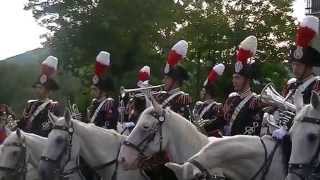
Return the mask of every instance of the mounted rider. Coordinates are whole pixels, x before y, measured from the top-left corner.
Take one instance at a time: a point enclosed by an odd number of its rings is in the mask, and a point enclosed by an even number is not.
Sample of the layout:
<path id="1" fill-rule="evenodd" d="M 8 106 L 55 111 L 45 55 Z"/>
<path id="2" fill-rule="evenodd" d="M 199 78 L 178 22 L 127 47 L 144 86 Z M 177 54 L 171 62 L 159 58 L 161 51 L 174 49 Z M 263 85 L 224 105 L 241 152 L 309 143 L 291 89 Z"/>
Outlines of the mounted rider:
<path id="1" fill-rule="evenodd" d="M 59 89 L 59 87 L 57 83 L 54 79 L 57 73 L 58 63 L 58 59 L 53 56 L 48 56 L 41 64 L 41 74 L 37 81 L 33 84 L 33 88 L 34 88 L 39 99 L 33 100 L 28 100 L 23 112 L 23 117 L 19 122 L 17 126 L 27 132 L 33 133 L 45 137 L 47 137 L 52 128 L 52 123 L 49 119 L 48 112 L 52 112 L 55 116 L 62 116 L 64 113 L 64 109 L 63 105 L 58 102 L 51 99 L 50 97 L 51 93 Z"/>
<path id="2" fill-rule="evenodd" d="M 223 130 L 226 123 L 223 117 L 223 104 L 219 103 L 214 99 L 216 95 L 217 87 L 217 83 L 219 76 L 222 76 L 225 69 L 225 66 L 222 64 L 217 64 L 212 68 L 207 77 L 203 85 L 200 96 L 203 101 L 198 101 L 195 106 L 193 110 L 193 120 L 196 125 L 207 135 L 209 136 L 222 137 L 223 135 Z"/>
<path id="3" fill-rule="evenodd" d="M 117 104 L 111 96 L 111 92 L 114 91 L 114 82 L 109 73 L 107 73 L 110 67 L 110 53 L 105 51 L 101 51 L 96 58 L 95 70 L 95 74 L 92 79 L 91 92 L 93 97 L 91 104 L 87 110 L 88 119 L 90 123 L 94 123 L 95 125 L 109 129 L 115 129 L 115 131 L 117 127 L 118 113 Z"/>
<path id="4" fill-rule="evenodd" d="M 189 76 L 187 71 L 180 64 L 182 60 L 186 57 L 188 47 L 188 43 L 184 40 L 181 40 L 175 44 L 171 49 L 168 55 L 166 64 L 164 70 L 164 77 L 163 81 L 165 85 L 164 87 L 164 91 L 156 97 L 157 101 L 164 107 L 170 107 L 174 111 L 185 117 L 186 119 L 190 119 L 191 115 L 191 109 L 192 99 L 189 94 L 184 92 L 180 89 L 183 85 L 185 81 L 189 80 Z"/>
<path id="5" fill-rule="evenodd" d="M 142 91 L 137 91 L 139 92 L 133 92 L 132 94 L 128 93 L 128 95 L 127 95 L 129 99 L 127 105 L 124 105 L 124 102 L 123 105 L 125 110 L 126 111 L 122 112 L 126 114 L 124 122 L 122 124 L 124 128 L 123 129 L 121 133 L 126 129 L 128 129 L 130 133 L 135 126 L 141 113 L 145 110 L 147 103 L 149 100 Z M 138 78 L 137 87 L 139 88 L 143 88 L 152 87 L 149 83 L 151 75 L 151 71 L 149 66 L 146 65 L 141 68 L 138 73 Z"/>
<path id="6" fill-rule="evenodd" d="M 260 133 L 262 118 L 262 112 L 263 104 L 256 93 L 252 92 L 250 84 L 255 77 L 256 71 L 255 73 L 256 67 L 255 66 L 254 57 L 256 53 L 257 45 L 257 38 L 254 36 L 249 36 L 240 43 L 236 56 L 235 71 L 233 75 L 233 80 L 232 80 L 235 92 L 230 94 L 225 102 L 224 107 L 224 117 L 228 124 L 225 128 L 225 135 L 236 135 L 240 134 L 245 135 L 259 135 Z"/>
<path id="7" fill-rule="evenodd" d="M 310 103 L 312 91 L 319 93 L 320 91 L 320 77 L 315 75 L 313 72 L 313 67 L 320 67 L 320 49 L 319 42 L 320 44 L 319 27 L 319 19 L 314 16 L 306 16 L 299 24 L 296 35 L 296 46 L 290 49 L 289 61 L 291 64 L 292 70 L 294 77 L 289 80 L 286 85 L 283 91 L 283 95 L 290 103 L 298 105 L 300 107 Z M 281 127 L 279 130 L 274 131 L 273 136 L 278 139 L 281 139 L 283 135 L 285 135 L 287 130 L 291 127 L 292 123 L 294 117 L 296 112 L 291 112 L 285 111 L 281 112 L 281 116 L 279 119 Z"/>

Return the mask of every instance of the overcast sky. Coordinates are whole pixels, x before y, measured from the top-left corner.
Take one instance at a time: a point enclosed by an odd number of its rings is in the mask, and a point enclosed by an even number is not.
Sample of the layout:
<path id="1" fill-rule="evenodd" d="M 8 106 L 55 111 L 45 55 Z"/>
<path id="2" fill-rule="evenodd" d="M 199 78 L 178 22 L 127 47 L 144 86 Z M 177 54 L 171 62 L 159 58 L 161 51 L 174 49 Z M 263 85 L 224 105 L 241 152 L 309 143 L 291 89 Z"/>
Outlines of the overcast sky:
<path id="1" fill-rule="evenodd" d="M 41 46 L 40 42 L 42 41 L 39 36 L 47 31 L 44 28 L 39 26 L 34 20 L 30 11 L 24 11 L 23 7 L 27 0 L 0 0 L 0 47 L 0 60 L 37 48 Z M 300 18 L 304 16 L 304 0 L 296 0 L 294 7 L 295 10 L 294 15 L 300 19 Z"/>

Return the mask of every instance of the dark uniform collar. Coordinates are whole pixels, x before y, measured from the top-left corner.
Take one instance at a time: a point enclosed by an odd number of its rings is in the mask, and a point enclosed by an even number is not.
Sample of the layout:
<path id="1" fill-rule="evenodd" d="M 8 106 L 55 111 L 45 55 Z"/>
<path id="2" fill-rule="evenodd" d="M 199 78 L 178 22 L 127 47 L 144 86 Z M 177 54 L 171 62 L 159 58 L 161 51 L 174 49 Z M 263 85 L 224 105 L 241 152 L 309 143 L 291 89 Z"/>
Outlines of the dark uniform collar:
<path id="1" fill-rule="evenodd" d="M 311 74 L 306 78 L 302 80 L 297 80 L 296 85 L 297 87 L 301 85 L 302 84 L 315 76 L 313 73 Z"/>
<path id="2" fill-rule="evenodd" d="M 240 98 L 242 99 L 247 97 L 248 96 L 252 94 L 252 92 L 250 88 L 248 88 L 248 89 L 243 91 L 238 94 L 240 94 Z"/>
<path id="3" fill-rule="evenodd" d="M 180 88 L 174 88 L 176 89 L 169 90 L 167 93 L 170 95 L 174 94 L 180 91 Z"/>
<path id="4" fill-rule="evenodd" d="M 210 104 L 216 101 L 213 100 L 215 99 L 207 99 L 209 100 L 205 100 L 204 103 L 206 104 Z"/>
<path id="5" fill-rule="evenodd" d="M 105 96 L 103 97 L 102 97 L 99 99 L 97 99 L 97 103 L 100 103 L 107 99 L 107 97 Z"/>

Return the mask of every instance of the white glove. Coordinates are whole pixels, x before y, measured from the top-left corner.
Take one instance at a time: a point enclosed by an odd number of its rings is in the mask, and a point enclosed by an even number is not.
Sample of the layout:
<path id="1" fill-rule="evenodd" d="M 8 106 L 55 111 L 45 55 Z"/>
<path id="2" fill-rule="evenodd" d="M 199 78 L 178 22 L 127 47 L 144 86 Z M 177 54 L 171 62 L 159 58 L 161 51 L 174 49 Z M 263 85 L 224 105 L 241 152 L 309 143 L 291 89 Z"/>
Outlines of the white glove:
<path id="1" fill-rule="evenodd" d="M 284 127 L 281 127 L 281 128 L 274 131 L 273 130 L 272 137 L 277 140 L 282 140 L 283 138 L 288 132 Z"/>
<path id="2" fill-rule="evenodd" d="M 125 124 L 124 122 L 124 127 L 127 128 L 131 128 L 135 127 L 135 124 L 132 122 L 126 122 Z"/>

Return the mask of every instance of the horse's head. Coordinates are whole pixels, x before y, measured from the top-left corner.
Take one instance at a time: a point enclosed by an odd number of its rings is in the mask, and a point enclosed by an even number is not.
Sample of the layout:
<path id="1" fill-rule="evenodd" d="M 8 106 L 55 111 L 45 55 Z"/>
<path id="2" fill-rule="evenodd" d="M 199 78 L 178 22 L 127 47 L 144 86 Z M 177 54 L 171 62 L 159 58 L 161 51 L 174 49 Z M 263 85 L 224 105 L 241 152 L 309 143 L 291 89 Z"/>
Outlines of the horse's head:
<path id="1" fill-rule="evenodd" d="M 123 166 L 126 169 L 136 169 L 138 166 L 138 164 L 142 157 L 144 158 L 166 149 L 168 142 L 168 119 L 170 111 L 160 106 L 155 100 L 156 99 L 151 98 L 152 104 L 153 106 L 149 107 L 145 110 L 144 110 L 140 116 L 137 124 L 127 139 L 123 144 L 121 148 L 118 160 Z"/>
<path id="2" fill-rule="evenodd" d="M 63 176 L 64 169 L 65 169 L 70 161 L 74 160 L 79 152 L 80 147 L 78 142 L 76 143 L 78 140 L 76 136 L 74 136 L 74 129 L 70 113 L 67 111 L 64 117 L 57 117 L 50 113 L 49 114 L 50 119 L 54 124 L 53 128 L 48 137 L 48 143 L 46 148 L 44 149 L 40 163 L 39 172 L 40 170 L 40 176 L 44 179 L 50 180 L 55 178 L 59 176 Z"/>
<path id="3" fill-rule="evenodd" d="M 304 179 L 311 175 L 314 170 L 320 165 L 319 157 L 320 153 L 320 98 L 317 93 L 313 92 L 311 99 L 311 104 L 304 106 L 295 118 L 294 123 L 290 131 L 290 135 L 292 142 L 292 150 L 289 163 L 289 173 L 287 177 L 287 180 Z"/>
<path id="4" fill-rule="evenodd" d="M 16 131 L 11 133 L 6 139 L 2 145 L 1 147 L 0 156 L 0 178 L 1 180 L 16 179 L 22 179 L 25 175 L 27 166 L 26 162 L 27 156 L 25 138 L 22 132 L 18 128 Z"/>

